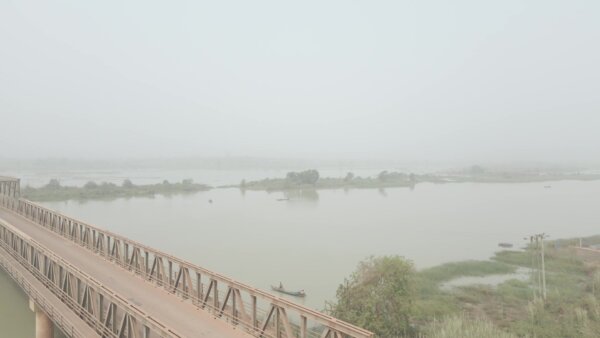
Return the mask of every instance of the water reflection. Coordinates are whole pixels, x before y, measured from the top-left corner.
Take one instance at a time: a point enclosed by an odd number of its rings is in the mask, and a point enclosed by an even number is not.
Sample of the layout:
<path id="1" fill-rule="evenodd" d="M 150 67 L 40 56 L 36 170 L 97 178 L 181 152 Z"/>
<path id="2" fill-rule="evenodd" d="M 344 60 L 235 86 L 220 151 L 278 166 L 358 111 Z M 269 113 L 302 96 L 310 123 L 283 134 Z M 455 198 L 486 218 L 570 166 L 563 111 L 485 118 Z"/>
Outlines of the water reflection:
<path id="1" fill-rule="evenodd" d="M 319 194 L 317 190 L 313 189 L 297 189 L 293 190 L 284 191 L 283 195 L 285 199 L 287 199 L 288 203 L 295 204 L 305 204 L 314 205 L 318 204 Z"/>
<path id="2" fill-rule="evenodd" d="M 485 276 L 469 276 L 456 278 L 444 283 L 440 287 L 444 290 L 449 290 L 460 287 L 478 285 L 485 285 L 493 287 L 497 287 L 501 284 L 511 280 L 515 280 L 523 282 L 527 281 L 531 276 L 531 269 L 520 267 L 513 273 L 507 274 L 497 274 Z"/>

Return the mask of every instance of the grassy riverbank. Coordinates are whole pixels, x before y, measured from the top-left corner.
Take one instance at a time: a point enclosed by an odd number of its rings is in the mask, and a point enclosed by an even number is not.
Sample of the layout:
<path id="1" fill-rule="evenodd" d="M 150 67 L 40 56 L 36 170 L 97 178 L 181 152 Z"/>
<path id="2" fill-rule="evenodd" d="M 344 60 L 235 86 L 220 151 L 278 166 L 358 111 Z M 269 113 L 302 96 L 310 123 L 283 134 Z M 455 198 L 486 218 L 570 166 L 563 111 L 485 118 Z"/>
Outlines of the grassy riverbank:
<path id="1" fill-rule="evenodd" d="M 137 185 L 133 184 L 130 180 L 126 180 L 120 185 L 106 182 L 98 183 L 90 181 L 82 187 L 68 186 L 63 186 L 56 180 L 51 180 L 47 185 L 37 188 L 27 186 L 21 189 L 21 196 L 34 201 L 49 201 L 99 199 L 109 199 L 125 197 L 153 196 L 158 194 L 163 195 L 169 195 L 190 193 L 212 189 L 211 187 L 203 184 L 194 183 L 190 178 L 181 182 L 173 183 L 166 181 L 157 184 Z"/>
<path id="2" fill-rule="evenodd" d="M 514 273 L 518 267 L 531 269 L 534 256 L 533 247 L 523 251 L 500 251 L 489 261 L 471 261 L 450 263 L 423 270 L 417 273 L 417 278 L 419 287 L 415 313 L 413 317 L 414 323 L 423 332 L 431 329 L 433 318 L 454 318 L 446 325 L 456 325 L 456 316 L 462 316 L 487 323 L 507 333 L 522 337 L 597 337 L 600 330 L 600 254 L 583 254 L 567 244 L 575 245 L 578 241 L 548 242 L 545 258 L 546 267 L 547 297 L 546 302 L 541 299 L 536 279 L 526 281 L 510 279 L 496 286 L 472 284 L 453 288 L 449 290 L 440 288 L 442 284 L 455 278 L 466 276 L 484 276 Z M 600 236 L 586 238 L 585 243 L 600 243 Z"/>
<path id="3" fill-rule="evenodd" d="M 530 245 L 522 249 L 499 251 L 490 260 L 453 262 L 417 271 L 409 260 L 399 256 L 371 257 L 357 264 L 357 269 L 338 286 L 335 302 L 327 302 L 327 311 L 337 317 L 372 331 L 379 337 L 433 337 L 437 338 L 464 337 L 581 337 L 588 338 L 597 337 L 600 330 L 600 252 L 574 247 L 581 242 L 577 240 L 546 241 L 543 257 L 540 245 Z M 583 246 L 600 244 L 600 235 L 582 239 Z M 542 260 L 545 264 L 545 285 L 542 276 Z"/>

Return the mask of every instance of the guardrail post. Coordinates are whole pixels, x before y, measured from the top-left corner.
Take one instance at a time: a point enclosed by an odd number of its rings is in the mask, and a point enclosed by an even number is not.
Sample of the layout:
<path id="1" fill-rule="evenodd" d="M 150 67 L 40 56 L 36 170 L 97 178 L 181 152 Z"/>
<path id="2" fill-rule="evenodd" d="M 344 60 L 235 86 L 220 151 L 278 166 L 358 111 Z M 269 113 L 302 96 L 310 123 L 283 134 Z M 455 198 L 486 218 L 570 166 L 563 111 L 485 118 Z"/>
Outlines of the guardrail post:
<path id="1" fill-rule="evenodd" d="M 306 338 L 307 336 L 307 317 L 303 315 L 301 315 L 300 330 L 300 338 Z"/>
<path id="2" fill-rule="evenodd" d="M 251 305 L 252 309 L 251 313 L 252 321 L 252 327 L 254 330 L 258 330 L 258 326 L 257 309 L 257 298 L 255 295 L 251 295 Z"/>

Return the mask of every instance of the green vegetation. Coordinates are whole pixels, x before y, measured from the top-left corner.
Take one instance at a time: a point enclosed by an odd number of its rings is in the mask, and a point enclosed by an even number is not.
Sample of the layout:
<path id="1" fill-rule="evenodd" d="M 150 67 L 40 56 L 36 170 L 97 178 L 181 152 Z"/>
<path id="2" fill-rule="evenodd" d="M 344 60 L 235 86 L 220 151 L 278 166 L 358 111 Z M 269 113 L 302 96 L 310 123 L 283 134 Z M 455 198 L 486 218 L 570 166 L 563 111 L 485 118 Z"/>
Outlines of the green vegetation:
<path id="1" fill-rule="evenodd" d="M 468 261 L 447 263 L 420 271 L 419 276 L 426 280 L 437 284 L 454 279 L 455 278 L 469 276 L 478 277 L 496 274 L 507 274 L 516 272 L 516 266 L 495 261 Z"/>
<path id="2" fill-rule="evenodd" d="M 565 180 L 600 180 L 600 175 L 575 173 L 546 173 L 535 171 L 490 171 L 480 166 L 475 165 L 467 169 L 448 174 L 425 174 L 419 175 L 412 173 L 393 172 L 383 171 L 372 177 L 362 177 L 356 176 L 350 171 L 343 177 L 320 177 L 318 171 L 313 169 L 299 172 L 288 172 L 285 178 L 269 178 L 253 181 L 242 180 L 239 185 L 223 187 L 236 187 L 247 190 L 281 191 L 299 189 L 327 189 L 374 188 L 413 187 L 420 183 L 454 183 L 469 182 L 492 183 L 514 183 L 541 182 Z"/>
<path id="3" fill-rule="evenodd" d="M 350 172 L 344 177 L 337 178 L 327 177 L 320 177 L 318 171 L 314 170 L 307 170 L 300 172 L 289 172 L 285 178 L 269 178 L 261 180 L 248 182 L 244 180 L 237 186 L 241 189 L 254 190 L 280 191 L 284 190 L 303 189 L 369 188 L 408 187 L 412 187 L 419 182 L 442 182 L 439 178 L 429 175 L 420 175 L 383 171 L 375 177 L 358 177 Z"/>
<path id="4" fill-rule="evenodd" d="M 464 315 L 458 315 L 448 316 L 439 322 L 435 321 L 426 328 L 425 331 L 424 337 L 433 338 L 484 338 L 517 338 L 515 334 L 508 333 L 497 328 L 488 320 L 480 318 L 474 319 L 469 318 L 463 314 Z"/>
<path id="5" fill-rule="evenodd" d="M 393 337 L 412 333 L 410 325 L 410 316 L 413 312 L 413 308 L 416 292 L 415 270 L 412 263 L 398 256 L 371 258 L 360 263 L 356 271 L 337 289 L 337 302 L 330 305 L 329 311 L 336 317 L 356 324 L 377 333 L 383 337 Z"/>
<path id="6" fill-rule="evenodd" d="M 360 264 L 356 272 L 338 288 L 337 302 L 329 306 L 329 311 L 343 319 L 362 325 L 376 332 L 378 337 L 391 337 L 390 332 L 396 332 L 396 336 L 411 337 L 598 337 L 600 330 L 600 254 L 587 253 L 576 250 L 571 246 L 579 242 L 573 240 L 547 241 L 545 259 L 548 294 L 545 301 L 541 299 L 537 281 L 537 274 L 532 274 L 532 281 L 511 279 L 497 285 L 474 284 L 451 288 L 441 288 L 442 284 L 459 277 L 472 276 L 504 275 L 514 273 L 518 267 L 530 269 L 536 252 L 530 247 L 523 251 L 500 251 L 489 261 L 468 261 L 445 264 L 415 272 L 411 269 L 402 270 L 405 275 L 374 273 L 379 270 L 364 268 L 378 266 L 377 261 L 392 261 L 401 266 L 394 257 L 373 258 Z M 408 279 L 414 287 L 401 288 L 398 295 L 390 294 L 385 295 L 405 304 L 397 306 L 406 318 L 397 313 L 397 322 L 404 323 L 400 327 L 376 321 L 370 326 L 363 318 L 376 309 L 372 300 L 381 299 L 384 290 L 394 290 L 394 285 L 405 285 Z M 600 243 L 600 236 L 583 239 L 584 244 Z M 363 317 L 355 315 L 357 308 L 366 313 Z M 377 283 L 364 283 L 376 278 Z M 412 290 L 413 295 L 407 294 L 407 290 Z M 370 285 L 378 286 L 365 288 Z"/>
<path id="7" fill-rule="evenodd" d="M 288 193 L 299 190 L 301 196 L 307 196 L 314 200 L 318 199 L 317 189 L 379 189 L 383 193 L 385 188 L 402 187 L 414 188 L 418 183 L 459 183 L 463 182 L 504 183 L 542 182 L 564 180 L 600 180 L 600 175 L 594 174 L 559 172 L 548 173 L 532 170 L 510 171 L 495 171 L 486 169 L 480 166 L 475 165 L 466 169 L 446 174 L 419 174 L 388 171 L 383 171 L 376 175 L 368 177 L 360 177 L 351 172 L 342 177 L 321 177 L 318 171 L 313 169 L 297 172 L 288 172 L 285 178 L 267 178 L 255 181 L 242 180 L 239 185 L 225 185 L 218 188 L 238 188 L 242 190 L 282 191 Z M 192 192 L 212 189 L 206 185 L 193 183 L 189 180 L 173 184 L 166 181 L 157 184 L 139 185 L 133 185 L 130 180 L 125 180 L 121 186 L 112 183 L 104 182 L 100 183 L 92 182 L 86 183 L 84 187 L 73 187 L 61 186 L 58 180 L 51 180 L 47 185 L 39 188 L 28 187 L 22 188 L 22 195 L 26 198 L 39 201 L 78 199 L 100 199 L 139 196 L 152 196 L 156 194 L 171 194 Z"/>
<path id="8" fill-rule="evenodd" d="M 491 275 L 498 275 L 514 273 L 517 267 L 500 262 L 490 261 L 465 261 L 448 263 L 419 271 L 416 276 L 419 285 L 413 320 L 420 326 L 426 325 L 433 318 L 440 318 L 452 314 L 458 313 L 461 309 L 459 302 L 456 301 L 455 294 L 439 288 L 445 283 L 459 277 L 481 277 Z"/>
<path id="9" fill-rule="evenodd" d="M 211 189 L 206 185 L 194 183 L 190 178 L 178 183 L 170 183 L 166 180 L 159 184 L 137 185 L 133 184 L 130 180 L 126 179 L 120 186 L 113 183 L 104 182 L 98 183 L 91 181 L 86 183 L 83 187 L 62 186 L 57 179 L 53 179 L 46 185 L 39 188 L 35 188 L 28 186 L 24 187 L 21 191 L 21 196 L 34 201 L 53 201 L 75 199 L 79 200 L 90 199 L 100 199 L 126 197 L 141 196 L 153 196 L 157 194 L 167 195 L 189 193 Z"/>

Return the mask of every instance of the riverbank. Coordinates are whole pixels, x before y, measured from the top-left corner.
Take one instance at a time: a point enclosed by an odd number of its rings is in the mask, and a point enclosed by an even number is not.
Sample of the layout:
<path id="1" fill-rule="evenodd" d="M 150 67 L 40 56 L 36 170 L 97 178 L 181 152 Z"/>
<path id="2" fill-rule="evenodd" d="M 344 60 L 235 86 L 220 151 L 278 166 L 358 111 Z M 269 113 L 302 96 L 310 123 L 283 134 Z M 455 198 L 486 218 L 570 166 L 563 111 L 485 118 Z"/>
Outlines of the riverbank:
<path id="1" fill-rule="evenodd" d="M 431 318 L 441 318 L 463 314 L 470 318 L 482 318 L 499 328 L 517 336 L 558 337 L 596 337 L 600 329 L 600 255 L 582 255 L 574 246 L 579 244 L 579 239 L 550 241 L 546 243 L 545 261 L 547 290 L 547 299 L 543 302 L 538 285 L 537 274 L 533 274 L 531 279 L 510 278 L 496 285 L 482 284 L 471 284 L 454 287 L 450 289 L 442 287 L 447 282 L 467 276 L 476 276 L 511 275 L 521 268 L 536 273 L 537 269 L 532 269 L 532 263 L 540 255 L 531 245 L 524 250 L 499 251 L 490 261 L 469 261 L 445 264 L 427 269 L 418 272 L 418 297 L 414 319 L 416 325 L 420 327 L 431 325 Z M 583 239 L 584 245 L 600 243 L 600 235 Z"/>
<path id="2" fill-rule="evenodd" d="M 231 188 L 252 191 L 282 192 L 296 195 L 301 192 L 314 195 L 317 190 L 338 189 L 369 189 L 404 188 L 414 189 L 418 185 L 424 183 L 442 184 L 459 183 L 542 183 L 547 188 L 551 188 L 551 182 L 564 181 L 591 181 L 600 180 L 600 175 L 591 173 L 548 173 L 533 171 L 496 171 L 472 170 L 448 173 L 422 174 L 383 171 L 378 174 L 364 177 L 357 176 L 350 172 L 342 177 L 320 177 L 318 170 L 309 170 L 298 172 L 288 172 L 285 177 L 277 178 L 268 178 L 250 181 L 243 180 L 238 184 L 220 185 L 215 188 Z M 39 187 L 26 186 L 22 188 L 22 195 L 26 198 L 37 201 L 89 200 L 94 199 L 111 199 L 123 197 L 152 196 L 159 194 L 168 195 L 190 193 L 215 189 L 208 185 L 194 183 L 189 179 L 176 183 L 163 182 L 154 184 L 134 185 L 130 180 L 126 180 L 121 184 L 106 182 L 97 183 L 93 181 L 86 183 L 83 187 L 75 186 L 62 186 L 58 180 L 53 179 L 46 185 Z"/>
<path id="3" fill-rule="evenodd" d="M 58 180 L 52 180 L 44 186 L 37 188 L 26 186 L 21 189 L 21 196 L 32 201 L 53 201 L 76 200 L 101 199 L 112 199 L 124 197 L 151 197 L 157 195 L 168 195 L 192 193 L 202 191 L 210 190 L 211 186 L 195 183 L 190 178 L 176 183 L 171 183 L 165 180 L 161 183 L 154 184 L 138 185 L 133 184 L 130 180 L 124 180 L 121 185 L 105 182 L 98 183 L 91 181 L 87 183 L 82 187 L 70 186 L 62 186 Z"/>

